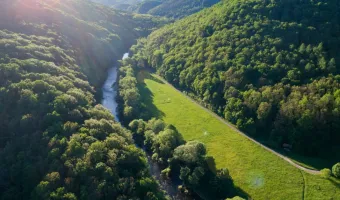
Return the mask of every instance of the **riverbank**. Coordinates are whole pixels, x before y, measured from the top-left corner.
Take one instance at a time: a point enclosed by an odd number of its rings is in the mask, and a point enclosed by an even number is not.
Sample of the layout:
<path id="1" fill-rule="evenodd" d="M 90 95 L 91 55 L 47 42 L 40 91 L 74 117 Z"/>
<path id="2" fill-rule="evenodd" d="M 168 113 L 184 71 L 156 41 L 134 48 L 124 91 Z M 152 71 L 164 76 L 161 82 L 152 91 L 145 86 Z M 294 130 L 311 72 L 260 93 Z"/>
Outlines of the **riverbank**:
<path id="1" fill-rule="evenodd" d="M 117 97 L 118 93 L 118 89 L 117 85 L 118 81 L 118 64 L 109 68 L 106 81 L 104 83 L 102 89 L 102 99 L 101 104 L 106 108 L 114 115 L 116 122 L 120 122 L 118 111 L 117 109 L 118 107 Z M 161 176 L 161 167 L 155 162 L 151 160 L 151 155 L 146 152 L 144 148 L 140 148 L 145 152 L 149 166 L 149 171 L 152 176 L 159 182 L 161 189 L 165 191 L 167 195 L 171 197 L 171 199 L 182 200 L 193 200 L 189 197 L 185 197 L 179 193 L 178 189 L 177 189 L 180 184 L 176 184 L 170 180 L 166 179 Z M 129 54 L 125 53 L 122 58 L 123 60 L 128 58 Z"/>

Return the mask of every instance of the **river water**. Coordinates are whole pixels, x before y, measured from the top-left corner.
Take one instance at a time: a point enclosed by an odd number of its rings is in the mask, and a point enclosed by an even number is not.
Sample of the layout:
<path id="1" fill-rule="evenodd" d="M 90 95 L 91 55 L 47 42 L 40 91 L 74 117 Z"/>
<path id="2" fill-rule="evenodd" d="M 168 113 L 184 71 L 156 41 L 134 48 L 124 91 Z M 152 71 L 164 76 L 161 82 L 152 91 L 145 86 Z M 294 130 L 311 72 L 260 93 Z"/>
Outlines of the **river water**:
<path id="1" fill-rule="evenodd" d="M 115 120 L 119 122 L 118 112 L 117 111 L 117 107 L 118 105 L 116 101 L 117 93 L 117 81 L 118 67 L 116 66 L 112 66 L 108 71 L 108 75 L 106 80 L 102 88 L 102 92 L 103 96 L 102 101 L 102 105 L 106 108 L 110 110 L 110 111 L 114 116 Z M 125 53 L 122 59 L 128 58 L 129 54 L 130 53 Z"/>
<path id="2" fill-rule="evenodd" d="M 117 107 L 118 105 L 116 101 L 118 85 L 117 84 L 118 67 L 116 66 L 112 66 L 108 71 L 107 79 L 106 80 L 102 88 L 102 92 L 103 96 L 102 100 L 102 104 L 105 108 L 109 109 L 112 114 L 114 115 L 115 119 L 115 120 L 119 122 L 118 112 L 117 111 Z M 152 161 L 150 155 L 146 152 L 147 157 L 149 166 L 150 173 L 155 179 L 159 181 L 160 184 L 162 189 L 172 198 L 170 199 L 179 200 L 188 200 L 192 199 L 189 197 L 185 197 L 178 192 L 177 188 L 180 183 L 176 184 L 170 180 L 166 179 L 164 179 L 161 175 L 161 170 L 162 170 L 158 164 Z M 125 53 L 122 59 L 128 58 L 129 54 Z"/>

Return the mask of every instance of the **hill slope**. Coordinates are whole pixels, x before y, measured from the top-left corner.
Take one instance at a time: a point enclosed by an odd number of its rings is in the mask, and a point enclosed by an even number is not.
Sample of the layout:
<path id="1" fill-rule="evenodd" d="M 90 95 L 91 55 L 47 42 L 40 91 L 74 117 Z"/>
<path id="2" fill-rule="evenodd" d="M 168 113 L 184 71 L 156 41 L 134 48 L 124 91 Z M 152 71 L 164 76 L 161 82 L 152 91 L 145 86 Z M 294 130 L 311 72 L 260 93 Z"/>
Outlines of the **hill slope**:
<path id="1" fill-rule="evenodd" d="M 335 0 L 325 2 L 303 1 L 291 1 L 229 0 L 153 32 L 148 38 L 145 49 L 141 56 L 164 77 L 175 86 L 192 94 L 204 104 L 242 129 L 253 136 L 263 138 L 268 141 L 270 145 L 280 147 L 284 143 L 292 144 L 294 151 L 310 155 L 330 155 L 329 151 L 339 152 L 336 148 L 339 144 L 340 138 L 340 75 L 340 57 L 338 53 L 339 49 L 340 22 L 339 2 Z"/>
<path id="2" fill-rule="evenodd" d="M 190 15 L 203 9 L 211 6 L 219 2 L 221 0 L 130 0 L 126 1 L 118 0 L 91 0 L 94 2 L 99 3 L 110 6 L 114 8 L 120 9 L 142 14 L 150 14 L 156 16 L 162 16 L 170 18 L 181 18 Z"/>
<path id="3" fill-rule="evenodd" d="M 134 146 L 131 133 L 115 122 L 113 116 L 101 106 L 96 104 L 94 96 L 95 91 L 93 86 L 98 87 L 104 80 L 106 69 L 111 65 L 113 60 L 119 57 L 136 38 L 147 33 L 158 21 L 144 16 L 130 15 L 80 0 L 48 1 L 18 0 L 7 0 L 2 2 L 0 10 L 0 199 L 120 199 L 144 197 L 164 199 L 164 195 L 159 191 L 157 183 L 149 175 L 145 154 Z"/>
<path id="4" fill-rule="evenodd" d="M 203 9 L 207 7 L 209 7 L 219 2 L 221 0 L 146 0 L 137 4 L 130 6 L 128 10 L 134 11 L 138 13 L 155 15 L 156 16 L 164 16 L 170 18 L 182 18 L 186 16 L 190 15 Z"/>
<path id="5" fill-rule="evenodd" d="M 143 0 L 90 0 L 93 2 L 99 3 L 105 5 L 110 6 L 117 9 L 126 10 L 131 6 L 141 2 Z"/>

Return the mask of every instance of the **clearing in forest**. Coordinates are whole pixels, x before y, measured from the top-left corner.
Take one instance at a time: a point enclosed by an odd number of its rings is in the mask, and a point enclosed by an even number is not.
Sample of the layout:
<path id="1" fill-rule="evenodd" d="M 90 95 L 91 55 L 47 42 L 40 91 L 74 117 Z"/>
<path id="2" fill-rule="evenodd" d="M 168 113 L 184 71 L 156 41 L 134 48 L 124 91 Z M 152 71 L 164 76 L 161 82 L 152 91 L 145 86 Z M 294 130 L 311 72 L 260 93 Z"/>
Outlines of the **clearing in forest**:
<path id="1" fill-rule="evenodd" d="M 336 200 L 340 199 L 340 182 L 334 179 L 328 180 L 316 175 L 307 174 L 293 166 L 281 158 L 241 135 L 221 121 L 212 114 L 193 102 L 183 94 L 164 82 L 156 75 L 143 71 L 139 74 L 138 79 L 140 83 L 139 87 L 144 107 L 143 113 L 145 118 L 156 117 L 163 119 L 165 122 L 175 125 L 186 141 L 194 140 L 198 140 L 202 142 L 207 146 L 208 154 L 214 157 L 217 168 L 228 168 L 236 186 L 248 194 L 254 199 L 288 199 L 292 200 L 305 199 L 305 200 L 332 199 Z"/>

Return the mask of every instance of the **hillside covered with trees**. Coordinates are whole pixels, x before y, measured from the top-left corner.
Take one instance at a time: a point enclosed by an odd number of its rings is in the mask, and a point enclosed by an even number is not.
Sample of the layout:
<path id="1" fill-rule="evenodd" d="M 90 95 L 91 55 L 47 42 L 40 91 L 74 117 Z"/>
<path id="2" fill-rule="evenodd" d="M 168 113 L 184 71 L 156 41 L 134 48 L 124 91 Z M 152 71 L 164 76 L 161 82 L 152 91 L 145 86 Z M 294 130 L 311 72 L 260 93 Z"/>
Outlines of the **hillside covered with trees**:
<path id="1" fill-rule="evenodd" d="M 260 138 L 272 146 L 281 148 L 284 143 L 292 145 L 293 151 L 306 155 L 321 156 L 336 156 L 340 142 L 340 59 L 339 52 L 340 42 L 339 38 L 340 34 L 340 4 L 337 0 L 323 1 L 296 0 L 292 1 L 268 0 L 229 0 L 221 3 L 153 32 L 146 40 L 140 40 L 139 47 L 143 46 L 137 54 L 139 67 L 151 67 L 157 70 L 159 74 L 175 86 L 191 95 L 203 104 L 233 123 L 239 128 L 251 136 Z"/>
<path id="2" fill-rule="evenodd" d="M 137 4 L 141 2 L 143 0 L 90 0 L 93 2 L 99 3 L 104 5 L 112 7 L 117 9 L 126 10 L 131 6 Z"/>
<path id="3" fill-rule="evenodd" d="M 185 17 L 201 10 L 207 7 L 209 7 L 219 2 L 221 0 L 145 0 L 137 4 L 135 4 L 129 7 L 128 10 L 143 14 L 149 14 L 157 16 L 164 16 L 170 18 L 174 18 L 176 19 Z"/>
<path id="4" fill-rule="evenodd" d="M 170 18 L 177 19 L 185 17 L 197 12 L 207 7 L 209 7 L 219 2 L 221 0 L 91 0 L 94 2 L 109 6 L 118 9 L 136 13 L 143 14 L 148 14 L 156 16 L 160 16 Z"/>
<path id="5" fill-rule="evenodd" d="M 134 145 L 131 133 L 116 122 L 111 113 L 96 103 L 94 95 L 105 79 L 107 68 L 111 66 L 113 61 L 121 56 L 136 38 L 147 34 L 162 22 L 149 16 L 131 15 L 81 0 L 65 0 L 61 1 L 47 0 L 6 0 L 1 3 L 0 12 L 0 199 L 136 199 L 140 197 L 151 199 L 165 199 L 163 192 L 159 188 L 157 182 L 150 176 L 145 154 Z"/>

